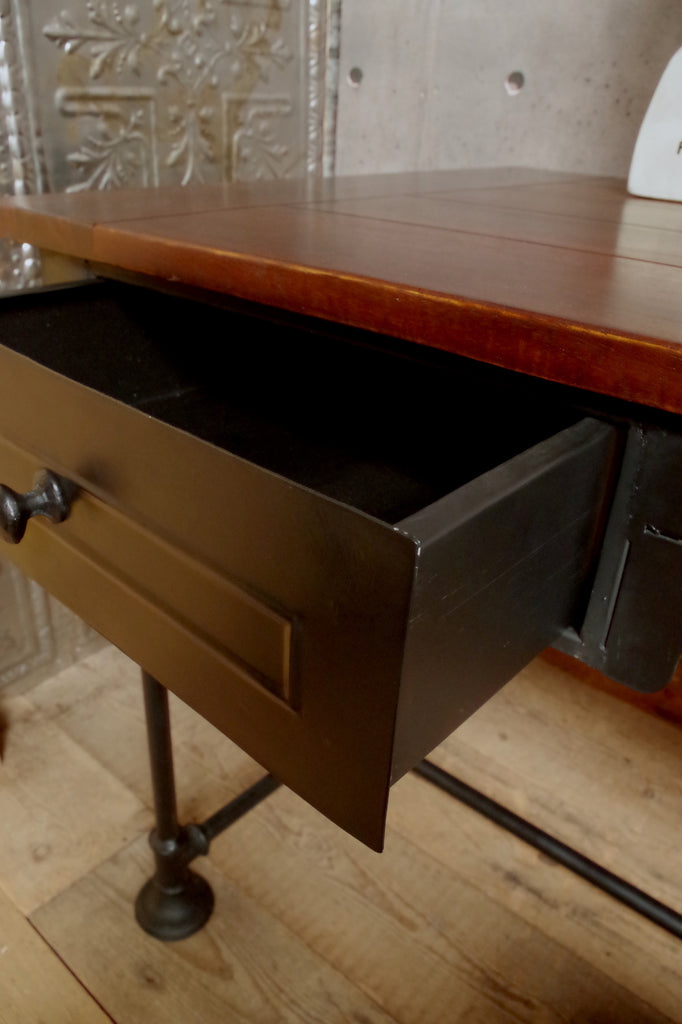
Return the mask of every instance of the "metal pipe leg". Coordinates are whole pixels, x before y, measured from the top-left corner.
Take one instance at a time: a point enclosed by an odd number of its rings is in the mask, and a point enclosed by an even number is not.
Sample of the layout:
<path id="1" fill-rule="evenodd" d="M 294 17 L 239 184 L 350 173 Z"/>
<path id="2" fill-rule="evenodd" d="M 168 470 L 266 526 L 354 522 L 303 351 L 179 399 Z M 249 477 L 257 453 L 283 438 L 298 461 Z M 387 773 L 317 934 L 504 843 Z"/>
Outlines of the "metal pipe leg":
<path id="1" fill-rule="evenodd" d="M 143 887 L 138 895 L 135 907 L 136 919 L 143 929 L 155 937 L 165 941 L 173 941 L 188 937 L 203 926 L 212 912 L 214 899 L 210 885 L 200 876 L 189 869 L 189 863 L 197 854 L 207 852 L 208 844 L 200 829 L 180 826 L 178 822 L 167 689 L 144 671 L 142 675 L 156 825 L 150 836 L 150 844 L 155 855 L 156 873 Z"/>

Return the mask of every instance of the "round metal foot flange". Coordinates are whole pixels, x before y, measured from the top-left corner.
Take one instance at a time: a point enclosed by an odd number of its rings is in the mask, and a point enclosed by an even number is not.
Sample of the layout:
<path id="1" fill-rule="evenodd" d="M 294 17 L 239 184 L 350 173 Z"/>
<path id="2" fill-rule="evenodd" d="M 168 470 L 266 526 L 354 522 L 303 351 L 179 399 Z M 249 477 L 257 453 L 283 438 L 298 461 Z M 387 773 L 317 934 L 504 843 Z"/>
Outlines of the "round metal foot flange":
<path id="1" fill-rule="evenodd" d="M 187 938 L 202 928 L 209 918 L 214 907 L 214 894 L 209 884 L 203 877 L 188 870 L 182 885 L 174 888 L 163 888 L 155 878 L 151 878 L 139 892 L 135 906 L 135 914 L 137 922 L 146 932 L 162 941 L 176 941 Z"/>

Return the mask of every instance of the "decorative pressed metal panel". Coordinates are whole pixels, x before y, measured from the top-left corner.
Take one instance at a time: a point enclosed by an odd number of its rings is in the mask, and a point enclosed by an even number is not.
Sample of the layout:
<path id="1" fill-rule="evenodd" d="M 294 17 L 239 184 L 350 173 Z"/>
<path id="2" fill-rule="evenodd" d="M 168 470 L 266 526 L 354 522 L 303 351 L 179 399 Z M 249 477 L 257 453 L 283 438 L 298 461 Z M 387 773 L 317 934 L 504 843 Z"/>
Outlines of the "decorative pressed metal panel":
<path id="1" fill-rule="evenodd" d="M 330 90 L 327 36 L 338 5 L 322 0 L 156 0 L 129 4 L 121 0 L 0 0 L 0 190 L 15 193 L 163 185 L 293 176 L 321 171 L 330 162 L 332 117 L 325 116 Z M 4 242 L 0 258 L 0 282 L 6 287 L 24 287 L 40 279 L 35 252 Z"/>
<path id="2" fill-rule="evenodd" d="M 71 6 L 48 20 L 42 27 L 41 65 L 51 80 L 54 108 L 44 120 L 54 138 L 60 135 L 67 148 L 52 171 L 55 186 L 76 189 L 289 176 L 318 168 L 321 156 L 319 130 L 310 131 L 309 104 L 319 111 L 318 93 L 323 89 L 321 53 L 321 3 L 302 3 L 289 0 L 204 0 L 158 0 L 151 4 L 125 4 L 110 0 L 71 0 Z"/>

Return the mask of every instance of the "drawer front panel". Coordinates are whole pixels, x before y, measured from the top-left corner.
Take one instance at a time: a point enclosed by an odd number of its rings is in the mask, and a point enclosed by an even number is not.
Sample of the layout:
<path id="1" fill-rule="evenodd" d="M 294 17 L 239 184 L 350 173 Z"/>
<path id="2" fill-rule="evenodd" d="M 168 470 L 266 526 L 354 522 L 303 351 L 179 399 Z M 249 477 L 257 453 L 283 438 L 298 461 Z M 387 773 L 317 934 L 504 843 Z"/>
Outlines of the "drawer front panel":
<path id="1" fill-rule="evenodd" d="M 415 543 L 391 527 L 261 469 L 0 348 L 0 436 L 16 438 L 0 448 L 0 480 L 19 492 L 29 489 L 38 468 L 50 468 L 81 487 L 71 517 L 58 526 L 32 519 L 21 544 L 2 548 L 5 554 L 322 812 L 374 848 L 381 847 L 389 782 L 394 722 L 415 556 Z M 226 596 L 264 645 L 259 652 L 231 623 L 221 632 Z M 41 410 L 41 416 L 26 417 L 26 408 Z"/>
<path id="2" fill-rule="evenodd" d="M 255 682 L 294 707 L 296 702 L 292 665 L 293 622 L 227 579 L 95 497 L 84 491 L 75 499 L 68 523 L 59 533 L 82 558 L 98 564 L 108 574 L 133 588 L 199 635 L 223 657 L 230 661 Z M 4 479 L 30 481 L 33 461 L 0 438 L 0 459 L 5 469 Z"/>

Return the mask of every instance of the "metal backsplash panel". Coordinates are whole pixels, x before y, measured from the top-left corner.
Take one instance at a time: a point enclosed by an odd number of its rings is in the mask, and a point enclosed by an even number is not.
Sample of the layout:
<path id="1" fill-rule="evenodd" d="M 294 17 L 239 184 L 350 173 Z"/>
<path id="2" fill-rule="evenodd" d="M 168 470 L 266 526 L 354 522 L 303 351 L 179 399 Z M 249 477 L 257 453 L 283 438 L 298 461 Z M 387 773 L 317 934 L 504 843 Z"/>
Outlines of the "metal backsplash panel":
<path id="1" fill-rule="evenodd" d="M 324 89 L 322 54 L 325 6 L 318 0 L 156 0 L 152 3 L 127 3 L 116 0 L 23 0 L 14 4 L 33 81 L 49 188 L 53 190 L 156 185 L 287 176 L 318 168 L 321 160 L 321 136 L 318 123 Z"/>
<path id="2" fill-rule="evenodd" d="M 155 186 L 316 174 L 333 161 L 333 62 L 327 62 L 328 37 L 338 13 L 338 0 L 142 0 L 0 0 L 0 192 L 13 193 Z M 31 683 L 77 659 L 99 642 L 95 634 L 11 566 L 0 563 L 0 684 Z M 40 256 L 27 246 L 0 239 L 0 292 L 41 283 Z"/>

